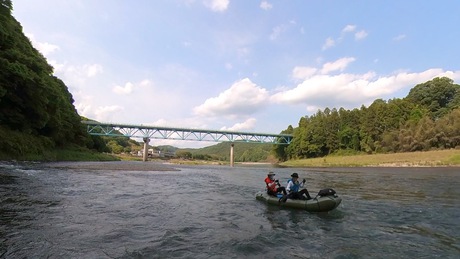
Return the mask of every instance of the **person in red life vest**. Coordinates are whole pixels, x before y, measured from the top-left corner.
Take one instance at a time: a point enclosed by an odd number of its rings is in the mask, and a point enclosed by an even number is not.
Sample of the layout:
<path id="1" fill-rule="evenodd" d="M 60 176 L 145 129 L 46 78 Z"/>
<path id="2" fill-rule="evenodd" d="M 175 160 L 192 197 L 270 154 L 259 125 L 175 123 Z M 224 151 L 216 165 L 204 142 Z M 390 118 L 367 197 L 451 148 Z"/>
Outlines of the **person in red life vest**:
<path id="1" fill-rule="evenodd" d="M 280 186 L 279 181 L 274 179 L 275 173 L 271 172 L 270 171 L 265 179 L 265 181 L 267 189 L 267 194 L 275 196 L 277 196 L 277 194 L 282 192 L 284 195 L 288 195 L 287 194 L 285 187 Z"/>

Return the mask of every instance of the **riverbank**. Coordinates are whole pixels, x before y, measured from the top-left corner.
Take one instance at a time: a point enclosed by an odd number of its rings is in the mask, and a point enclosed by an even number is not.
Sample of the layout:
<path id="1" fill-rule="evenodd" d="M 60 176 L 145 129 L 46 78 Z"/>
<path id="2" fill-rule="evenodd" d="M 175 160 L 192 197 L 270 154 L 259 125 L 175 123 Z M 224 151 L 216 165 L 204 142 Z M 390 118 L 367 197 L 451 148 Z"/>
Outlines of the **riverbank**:
<path id="1" fill-rule="evenodd" d="M 79 170 L 98 170 L 121 171 L 181 171 L 170 165 L 161 163 L 153 162 L 126 161 L 110 161 L 98 162 L 92 161 L 94 162 L 50 162 L 41 164 L 41 166 L 49 168 L 62 169 L 66 170 L 70 169 Z"/>
<path id="2" fill-rule="evenodd" d="M 354 155 L 330 156 L 319 158 L 292 160 L 277 164 L 265 162 L 235 162 L 235 166 L 253 166 L 274 164 L 281 167 L 425 167 L 448 166 L 460 166 L 460 149 L 445 150 L 388 154 Z M 132 165 L 140 165 L 140 170 L 152 171 L 149 167 L 145 167 L 142 162 L 142 157 L 136 157 L 124 155 L 114 155 L 99 153 L 87 150 L 53 150 L 39 155 L 30 155 L 18 158 L 14 158 L 0 154 L 0 160 L 7 161 L 41 161 L 45 162 L 56 161 L 72 161 L 76 162 L 89 161 L 115 161 L 132 162 Z M 229 161 L 190 160 L 178 159 L 170 159 L 166 162 L 172 165 L 176 164 L 181 165 L 216 165 L 229 166 Z M 158 159 L 144 163 L 151 166 L 165 163 L 165 160 Z M 130 170 L 124 167 L 119 170 Z M 117 168 L 112 169 L 117 171 Z"/>
<path id="3" fill-rule="evenodd" d="M 419 167 L 423 166 L 427 167 L 440 166 L 460 166 L 460 150 L 456 149 L 451 149 L 449 150 L 441 150 L 433 151 L 415 152 L 384 154 L 358 155 L 344 156 L 330 156 L 318 158 L 291 160 L 279 164 L 282 166 L 291 167 L 364 167 L 368 166 L 383 167 Z"/>

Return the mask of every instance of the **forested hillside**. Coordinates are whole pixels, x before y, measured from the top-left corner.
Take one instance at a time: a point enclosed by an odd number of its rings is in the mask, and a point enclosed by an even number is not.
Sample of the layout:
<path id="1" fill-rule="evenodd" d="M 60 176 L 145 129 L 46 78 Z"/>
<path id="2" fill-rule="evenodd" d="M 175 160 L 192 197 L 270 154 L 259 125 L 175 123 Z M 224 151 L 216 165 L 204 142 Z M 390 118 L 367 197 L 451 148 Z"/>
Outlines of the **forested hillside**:
<path id="1" fill-rule="evenodd" d="M 267 144 L 253 143 L 242 142 L 238 142 L 234 144 L 234 158 L 236 162 L 258 162 L 270 160 L 272 145 Z M 231 143 L 226 142 L 203 148 L 197 149 L 180 149 L 176 151 L 176 156 L 184 158 L 189 158 L 203 160 L 212 160 L 229 161 L 230 155 L 230 147 Z"/>
<path id="2" fill-rule="evenodd" d="M 377 99 L 368 107 L 363 106 L 359 109 L 347 110 L 343 108 L 337 108 L 320 110 L 314 115 L 302 117 L 297 128 L 290 127 L 281 133 L 294 134 L 293 142 L 288 146 L 275 146 L 274 150 L 279 160 L 320 157 L 335 153 L 340 154 L 358 152 L 375 153 L 420 151 L 438 149 L 456 148 L 460 146 L 460 85 L 454 84 L 453 80 L 444 77 L 434 79 L 424 83 L 416 85 L 405 98 L 387 100 Z"/>
<path id="3" fill-rule="evenodd" d="M 9 158 L 18 158 L 25 155 L 35 154 L 39 155 L 48 150 L 67 147 L 95 147 L 93 140 L 85 131 L 81 123 L 81 119 L 75 109 L 72 96 L 69 92 L 67 86 L 58 78 L 53 75 L 53 69 L 47 62 L 43 55 L 34 48 L 29 40 L 24 34 L 21 26 L 12 15 L 12 4 L 10 0 L 0 0 L 0 130 L 0 157 Z"/>

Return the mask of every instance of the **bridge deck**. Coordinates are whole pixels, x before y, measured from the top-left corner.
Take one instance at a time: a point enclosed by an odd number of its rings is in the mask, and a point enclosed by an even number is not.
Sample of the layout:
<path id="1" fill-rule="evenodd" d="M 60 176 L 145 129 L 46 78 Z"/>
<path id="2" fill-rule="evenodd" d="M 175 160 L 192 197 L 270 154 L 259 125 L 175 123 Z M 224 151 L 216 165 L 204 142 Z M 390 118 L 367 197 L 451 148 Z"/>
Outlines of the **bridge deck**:
<path id="1" fill-rule="evenodd" d="M 145 138 L 156 139 L 166 139 L 179 140 L 202 141 L 225 142 L 244 142 L 259 143 L 282 144 L 290 144 L 293 135 L 285 134 L 280 134 L 258 133 L 246 132 L 226 131 L 201 129 L 181 128 L 165 127 L 137 125 L 106 123 L 102 123 L 94 121 L 82 121 L 82 123 L 87 125 L 87 130 L 90 135 L 113 136 L 119 136 Z"/>

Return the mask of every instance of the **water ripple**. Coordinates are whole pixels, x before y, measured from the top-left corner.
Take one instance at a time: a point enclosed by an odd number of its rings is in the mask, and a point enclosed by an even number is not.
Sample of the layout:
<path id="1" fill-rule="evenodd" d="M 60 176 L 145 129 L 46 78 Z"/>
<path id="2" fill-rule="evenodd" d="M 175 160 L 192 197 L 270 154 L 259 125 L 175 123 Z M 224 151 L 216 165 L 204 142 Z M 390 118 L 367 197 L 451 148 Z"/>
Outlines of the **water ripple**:
<path id="1" fill-rule="evenodd" d="M 218 166 L 179 166 L 180 171 L 161 172 L 105 170 L 92 163 L 92 169 L 76 168 L 48 168 L 38 164 L 0 164 L 0 258 L 287 258 L 398 258 L 415 256 L 425 258 L 457 258 L 460 253 L 460 235 L 458 198 L 460 198 L 460 176 L 455 168 L 426 168 L 422 169 L 404 168 L 359 168 L 308 170 L 298 169 L 249 167 L 233 168 Z M 254 193 L 264 187 L 263 179 L 269 170 L 274 170 L 283 183 L 293 171 L 306 178 L 311 194 L 325 187 L 334 188 L 344 200 L 338 209 L 327 213 L 310 213 L 270 206 L 255 200 Z"/>

